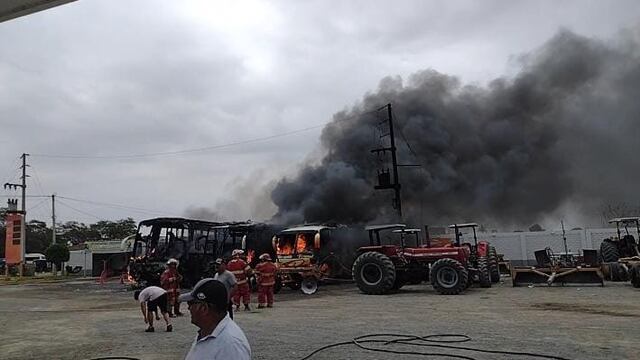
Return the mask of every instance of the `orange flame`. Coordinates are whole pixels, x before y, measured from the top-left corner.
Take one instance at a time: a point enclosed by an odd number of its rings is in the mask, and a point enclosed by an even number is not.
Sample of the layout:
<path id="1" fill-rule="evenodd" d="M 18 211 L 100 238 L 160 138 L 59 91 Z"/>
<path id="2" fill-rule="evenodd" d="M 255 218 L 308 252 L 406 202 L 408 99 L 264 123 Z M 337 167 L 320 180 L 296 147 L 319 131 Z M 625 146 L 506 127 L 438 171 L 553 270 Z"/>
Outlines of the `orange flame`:
<path id="1" fill-rule="evenodd" d="M 287 244 L 280 245 L 279 243 L 277 254 L 280 255 L 292 255 L 293 251 L 293 247 L 291 245 Z"/>
<path id="2" fill-rule="evenodd" d="M 298 254 L 300 254 L 306 252 L 307 245 L 306 242 L 305 235 L 303 234 L 298 234 L 297 238 L 296 239 L 296 250 Z"/>

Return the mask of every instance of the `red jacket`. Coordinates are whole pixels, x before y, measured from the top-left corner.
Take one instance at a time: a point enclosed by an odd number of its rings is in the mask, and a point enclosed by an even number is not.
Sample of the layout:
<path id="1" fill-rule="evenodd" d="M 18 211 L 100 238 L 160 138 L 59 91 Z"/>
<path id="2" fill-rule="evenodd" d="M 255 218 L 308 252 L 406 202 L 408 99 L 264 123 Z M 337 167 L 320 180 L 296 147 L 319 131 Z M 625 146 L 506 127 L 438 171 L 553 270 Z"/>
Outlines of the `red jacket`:
<path id="1" fill-rule="evenodd" d="M 255 269 L 258 276 L 258 284 L 262 286 L 271 286 L 275 285 L 275 280 L 277 269 L 276 265 L 269 261 L 265 261 L 258 264 Z"/>
<path id="2" fill-rule="evenodd" d="M 180 281 L 182 280 L 182 276 L 175 270 L 168 268 L 163 273 L 160 280 L 162 286 L 166 291 L 171 292 L 175 292 L 179 291 L 180 287 Z"/>
<path id="3" fill-rule="evenodd" d="M 247 279 L 250 274 L 251 270 L 250 266 L 246 262 L 241 259 L 233 259 L 227 263 L 227 270 L 234 274 L 238 285 L 241 285 L 247 283 Z"/>

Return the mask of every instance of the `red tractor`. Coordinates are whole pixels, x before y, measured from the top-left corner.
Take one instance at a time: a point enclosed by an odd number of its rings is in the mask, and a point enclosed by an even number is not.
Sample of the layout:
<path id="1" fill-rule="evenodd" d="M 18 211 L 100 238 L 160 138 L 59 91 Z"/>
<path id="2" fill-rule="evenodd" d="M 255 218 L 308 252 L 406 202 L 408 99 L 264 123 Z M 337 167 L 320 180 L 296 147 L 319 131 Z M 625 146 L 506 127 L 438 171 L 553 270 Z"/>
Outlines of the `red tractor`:
<path id="1" fill-rule="evenodd" d="M 461 293 L 468 287 L 470 248 L 465 246 L 458 246 L 430 247 L 422 245 L 418 235 L 419 229 L 407 229 L 405 224 L 389 224 L 387 225 L 374 225 L 365 227 L 369 234 L 370 245 L 358 248 L 358 255 L 352 267 L 352 275 L 359 289 L 366 294 L 387 294 L 400 288 L 407 283 L 415 284 L 429 280 L 438 293 L 452 295 Z M 386 236 L 392 243 L 388 245 L 381 245 L 380 232 L 391 230 L 391 235 L 396 237 Z M 407 240 L 415 234 L 415 246 L 408 246 Z"/>
<path id="2" fill-rule="evenodd" d="M 465 247 L 469 249 L 470 255 L 467 268 L 470 274 L 470 280 L 479 283 L 480 286 L 486 288 L 491 287 L 492 283 L 497 283 L 500 279 L 497 254 L 495 249 L 486 241 L 478 241 L 476 231 L 477 223 L 467 223 L 465 224 L 455 224 L 448 226 L 455 231 L 455 246 L 460 247 Z M 468 229 L 472 229 L 473 239 L 473 243 L 467 242 L 463 242 L 463 238 L 462 229 Z"/>

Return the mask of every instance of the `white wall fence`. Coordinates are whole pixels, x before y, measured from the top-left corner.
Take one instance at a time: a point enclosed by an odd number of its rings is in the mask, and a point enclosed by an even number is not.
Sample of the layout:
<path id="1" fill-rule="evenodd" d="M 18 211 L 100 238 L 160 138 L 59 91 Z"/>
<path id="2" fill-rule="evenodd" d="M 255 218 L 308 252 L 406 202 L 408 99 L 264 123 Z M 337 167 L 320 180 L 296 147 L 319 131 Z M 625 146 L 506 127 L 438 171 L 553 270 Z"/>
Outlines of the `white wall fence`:
<path id="1" fill-rule="evenodd" d="M 561 229 L 554 231 L 528 232 L 492 233 L 478 233 L 478 239 L 488 241 L 496 248 L 498 253 L 504 254 L 506 259 L 513 261 L 515 265 L 530 264 L 535 263 L 534 251 L 544 249 L 549 246 L 554 253 L 564 252 L 563 238 Z M 583 249 L 591 249 L 598 250 L 603 239 L 617 236 L 616 228 L 604 228 L 602 229 L 590 229 L 566 231 L 567 245 L 569 252 L 576 253 L 581 253 Z M 629 229 L 633 236 L 638 239 L 637 231 Z"/>

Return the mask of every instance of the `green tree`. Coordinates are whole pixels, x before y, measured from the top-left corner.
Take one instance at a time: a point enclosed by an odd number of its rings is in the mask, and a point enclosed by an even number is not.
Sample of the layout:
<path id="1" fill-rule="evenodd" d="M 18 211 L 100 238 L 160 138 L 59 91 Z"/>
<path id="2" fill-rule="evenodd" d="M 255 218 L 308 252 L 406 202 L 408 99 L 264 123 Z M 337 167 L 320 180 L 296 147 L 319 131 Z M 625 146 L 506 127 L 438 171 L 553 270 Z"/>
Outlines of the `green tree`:
<path id="1" fill-rule="evenodd" d="M 113 240 L 122 239 L 128 236 L 136 233 L 136 224 L 135 219 L 129 218 L 112 221 L 108 221 L 106 220 L 100 221 L 94 224 L 90 225 L 90 229 L 99 233 L 102 239 L 106 239 Z"/>
<path id="2" fill-rule="evenodd" d="M 48 227 L 45 222 L 33 219 L 27 222 L 26 231 L 26 252 L 31 253 L 35 252 L 38 253 L 42 253 L 48 248 L 52 241 L 52 229 Z"/>
<path id="3" fill-rule="evenodd" d="M 70 257 L 70 253 L 68 248 L 65 244 L 57 243 L 49 246 L 45 251 L 45 255 L 48 261 L 50 261 L 60 268 L 62 263 L 68 261 Z"/>
<path id="4" fill-rule="evenodd" d="M 96 229 L 92 229 L 91 227 L 79 222 L 75 221 L 68 221 L 61 225 L 60 228 L 61 235 L 60 238 L 64 243 L 70 242 L 74 244 L 82 243 L 86 241 L 96 241 L 101 239 L 101 235 Z"/>

